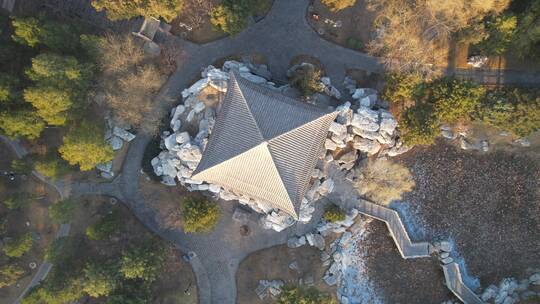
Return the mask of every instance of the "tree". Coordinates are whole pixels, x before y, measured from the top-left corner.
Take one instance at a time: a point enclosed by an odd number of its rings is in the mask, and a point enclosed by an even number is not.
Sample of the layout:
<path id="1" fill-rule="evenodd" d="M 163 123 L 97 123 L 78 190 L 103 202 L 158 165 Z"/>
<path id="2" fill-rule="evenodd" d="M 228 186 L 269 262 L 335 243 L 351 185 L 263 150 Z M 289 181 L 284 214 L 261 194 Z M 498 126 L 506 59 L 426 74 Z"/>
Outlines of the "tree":
<path id="1" fill-rule="evenodd" d="M 67 112 L 76 102 L 81 102 L 86 95 L 88 88 L 92 72 L 92 66 L 80 64 L 74 57 L 57 55 L 57 54 L 44 53 L 39 55 L 32 59 L 32 67 L 26 71 L 27 76 L 36 84 L 24 90 L 24 98 L 36 108 L 38 115 L 51 125 L 64 125 L 67 119 Z"/>
<path id="2" fill-rule="evenodd" d="M 481 53 L 487 56 L 498 55 L 503 55 L 511 45 L 515 37 L 515 32 L 517 24 L 517 19 L 515 16 L 506 14 L 498 17 L 492 16 L 486 18 L 485 24 L 485 28 L 487 32 L 487 36 L 475 46 L 479 49 Z"/>
<path id="3" fill-rule="evenodd" d="M 182 210 L 184 222 L 184 231 L 188 233 L 194 233 L 209 232 L 214 228 L 218 221 L 220 214 L 218 206 L 214 203 L 207 200 L 198 199 L 193 197 L 187 197 L 182 202 Z"/>
<path id="4" fill-rule="evenodd" d="M 289 79 L 289 83 L 292 87 L 296 88 L 301 92 L 303 96 L 310 96 L 317 92 L 321 92 L 324 87 L 320 81 L 322 75 L 322 71 L 318 68 L 311 64 L 305 63 L 297 67 Z"/>
<path id="5" fill-rule="evenodd" d="M 85 277 L 83 291 L 92 297 L 97 298 L 103 296 L 107 296 L 115 289 L 119 282 L 119 281 L 116 275 L 116 270 L 114 266 L 109 265 L 102 263 L 98 263 L 95 262 L 87 264 L 84 270 L 84 275 Z"/>
<path id="6" fill-rule="evenodd" d="M 331 223 L 345 220 L 346 215 L 344 211 L 338 206 L 332 203 L 327 206 L 323 215 L 323 217 L 327 222 L 331 222 Z"/>
<path id="7" fill-rule="evenodd" d="M 221 4 L 214 8 L 211 13 L 211 22 L 213 26 L 222 31 L 231 35 L 235 35 L 239 33 L 246 27 L 247 23 L 246 19 L 247 15 L 243 11 L 237 10 L 225 5 Z"/>
<path id="8" fill-rule="evenodd" d="M 32 47 L 36 46 L 40 41 L 40 37 L 42 34 L 42 29 L 38 19 L 31 17 L 27 18 L 17 18 L 13 19 L 12 24 L 14 31 L 12 38 L 15 42 Z"/>
<path id="9" fill-rule="evenodd" d="M 410 192 L 415 187 L 415 182 L 409 170 L 405 167 L 399 164 L 386 160 L 375 160 L 366 162 L 362 167 L 357 170 L 358 175 L 358 179 L 355 186 L 358 192 L 377 203 L 387 205 L 393 201 L 401 199 L 403 193 Z"/>
<path id="10" fill-rule="evenodd" d="M 95 167 L 97 164 L 107 162 L 113 159 L 114 155 L 111 146 L 103 139 L 103 128 L 97 125 L 84 121 L 79 124 L 72 126 L 64 137 L 62 146 L 58 149 L 61 155 L 70 165 L 78 165 L 81 171 L 86 171 Z"/>
<path id="11" fill-rule="evenodd" d="M 72 218 L 76 210 L 76 205 L 72 200 L 66 199 L 67 200 L 62 200 L 55 203 L 51 205 L 48 209 L 49 217 L 55 222 L 61 224 L 69 222 Z"/>
<path id="12" fill-rule="evenodd" d="M 529 58 L 539 59 L 540 55 L 538 51 L 540 44 L 540 17 L 540 0 L 529 0 L 527 1 L 514 1 L 517 5 L 521 4 L 524 8 L 517 11 L 517 26 L 515 32 L 515 38 L 512 42 L 512 50 L 521 58 Z"/>
<path id="13" fill-rule="evenodd" d="M 154 63 L 146 60 L 142 48 L 138 45 L 131 35 L 106 35 L 99 44 L 99 64 L 103 73 L 100 78 L 100 84 L 105 96 L 104 100 L 113 112 L 115 120 L 126 122 L 135 127 L 141 127 L 144 121 L 148 123 L 142 127 L 147 127 L 149 132 L 159 124 L 160 116 L 154 114 L 155 108 L 153 101 L 155 95 L 165 81 L 165 77 L 160 74 Z"/>
<path id="14" fill-rule="evenodd" d="M 16 88 L 19 82 L 18 78 L 10 74 L 0 72 L 0 103 L 5 102 L 7 102 L 15 99 L 17 95 Z"/>
<path id="15" fill-rule="evenodd" d="M 32 194 L 24 192 L 20 192 L 9 196 L 3 200 L 3 203 L 8 209 L 13 210 L 17 210 L 25 207 L 29 205 L 35 198 Z"/>
<path id="16" fill-rule="evenodd" d="M 24 273 L 23 269 L 15 265 L 5 265 L 0 267 L 0 288 L 10 286 L 16 283 L 19 278 L 21 278 Z"/>
<path id="17" fill-rule="evenodd" d="M 34 161 L 34 167 L 37 172 L 45 176 L 54 180 L 62 177 L 68 173 L 71 169 L 68 163 L 64 160 L 56 153 L 50 153 L 46 155 L 41 157 L 37 157 Z"/>
<path id="18" fill-rule="evenodd" d="M 477 119 L 482 122 L 500 129 L 512 132 L 515 136 L 526 136 L 536 131 L 540 130 L 540 91 L 533 89 L 529 90 L 516 88 L 507 88 L 488 92 L 477 114 Z"/>
<path id="19" fill-rule="evenodd" d="M 376 36 L 368 45 L 368 51 L 375 56 L 382 57 L 383 62 L 390 71 L 405 74 L 413 72 L 431 78 L 441 73 L 437 66 L 441 59 L 446 60 L 447 56 L 448 42 L 454 34 L 482 20 L 486 15 L 499 13 L 507 7 L 509 0 L 496 0 L 480 1 L 458 0 L 453 1 L 435 0 L 415 0 L 411 1 L 391 0 L 368 0 L 368 8 L 376 13 L 374 24 Z"/>
<path id="20" fill-rule="evenodd" d="M 110 212 L 102 217 L 95 223 L 87 227 L 86 231 L 86 235 L 89 239 L 94 240 L 103 240 L 110 237 L 114 233 L 118 231 L 122 226 L 122 220 L 118 209 L 114 209 L 114 210 Z"/>
<path id="21" fill-rule="evenodd" d="M 21 235 L 21 236 L 10 239 L 4 243 L 2 249 L 7 256 L 12 257 L 20 257 L 30 250 L 33 244 L 33 240 L 32 233 L 28 232 L 28 233 Z"/>
<path id="22" fill-rule="evenodd" d="M 430 145 L 434 143 L 439 131 L 439 123 L 434 114 L 433 105 L 428 103 L 421 103 L 409 108 L 403 112 L 399 121 L 398 128 L 401 133 L 401 138 L 405 144 L 409 146 L 420 145 Z"/>
<path id="23" fill-rule="evenodd" d="M 126 279 L 141 279 L 147 282 L 153 282 L 162 271 L 166 254 L 165 248 L 156 240 L 152 239 L 147 239 L 140 245 L 131 247 L 123 256 L 121 262 L 120 271 Z"/>
<path id="24" fill-rule="evenodd" d="M 481 86 L 465 80 L 442 78 L 426 85 L 426 97 L 428 101 L 434 105 L 434 114 L 439 121 L 445 123 L 454 123 L 460 120 L 469 120 L 472 115 L 480 104 L 485 94 L 485 88 Z"/>
<path id="25" fill-rule="evenodd" d="M 321 3 L 328 7 L 332 12 L 336 12 L 352 6 L 356 3 L 356 0 L 321 0 Z"/>
<path id="26" fill-rule="evenodd" d="M 179 13 L 182 7 L 182 0 L 141 0 L 135 1 L 113 0 L 92 0 L 92 5 L 96 10 L 101 11 L 105 10 L 107 17 L 111 20 L 131 19 L 131 18 L 140 16 L 161 18 L 170 23 Z"/>
<path id="27" fill-rule="evenodd" d="M 417 74 L 400 74 L 390 73 L 385 76 L 385 86 L 382 92 L 382 98 L 390 103 L 392 107 L 402 111 L 414 105 L 420 93 L 423 86 L 423 80 L 421 76 Z"/>
<path id="28" fill-rule="evenodd" d="M 38 138 L 45 127 L 45 123 L 34 111 L 25 109 L 16 109 L 16 110 L 0 112 L 0 128 L 8 137 L 13 138 L 21 136 L 30 139 Z"/>
<path id="29" fill-rule="evenodd" d="M 126 280 L 108 296 L 106 304 L 142 304 L 151 303 L 152 297 L 152 291 L 149 284 L 146 282 L 141 282 L 137 280 Z"/>
<path id="30" fill-rule="evenodd" d="M 279 304 L 336 304 L 336 303 L 329 294 L 323 293 L 312 287 L 306 289 L 299 287 L 292 286 L 288 285 L 283 287 L 282 291 L 278 297 L 277 302 Z"/>

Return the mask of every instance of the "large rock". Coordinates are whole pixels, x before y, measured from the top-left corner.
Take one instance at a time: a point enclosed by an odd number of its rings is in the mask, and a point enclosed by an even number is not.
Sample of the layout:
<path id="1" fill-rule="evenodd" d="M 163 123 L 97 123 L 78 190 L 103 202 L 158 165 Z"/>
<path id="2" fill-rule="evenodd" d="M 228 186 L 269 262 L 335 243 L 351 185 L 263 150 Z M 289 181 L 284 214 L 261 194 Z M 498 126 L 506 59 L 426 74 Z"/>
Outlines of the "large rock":
<path id="1" fill-rule="evenodd" d="M 191 143 L 187 143 L 183 145 L 182 145 L 177 154 L 179 158 L 183 161 L 190 162 L 200 162 L 202 155 L 200 148 L 198 146 L 190 144 Z"/>
<path id="2" fill-rule="evenodd" d="M 365 131 L 370 132 L 374 132 L 378 131 L 380 126 L 379 125 L 378 121 L 374 121 L 367 117 L 363 116 L 359 114 L 353 114 L 352 120 L 351 121 L 351 125 L 355 128 Z"/>
<path id="3" fill-rule="evenodd" d="M 384 117 L 381 119 L 380 126 L 380 131 L 385 132 L 390 135 L 394 135 L 393 134 L 398 124 L 398 122 L 392 117 Z"/>
<path id="4" fill-rule="evenodd" d="M 354 139 L 353 147 L 358 150 L 370 154 L 368 155 L 373 155 L 380 151 L 381 146 L 380 143 L 374 140 L 371 140 L 363 138 L 358 137 Z"/>
<path id="5" fill-rule="evenodd" d="M 340 137 L 342 136 L 345 137 L 347 133 L 347 126 L 336 122 L 332 122 L 329 128 L 329 131 L 334 134 Z"/>
<path id="6" fill-rule="evenodd" d="M 108 173 L 112 173 L 112 168 L 113 166 L 112 161 L 108 161 L 110 162 L 102 163 L 98 164 L 96 167 L 99 171 Z"/>
<path id="7" fill-rule="evenodd" d="M 242 72 L 241 71 L 240 76 L 246 79 L 251 82 L 258 84 L 262 84 L 267 82 L 265 78 L 255 75 L 252 74 L 248 72 Z"/>
<path id="8" fill-rule="evenodd" d="M 190 87 L 182 92 L 183 99 L 189 96 L 190 95 L 195 95 L 199 93 L 201 91 L 208 86 L 209 80 L 208 78 L 204 78 L 199 80 Z"/>
<path id="9" fill-rule="evenodd" d="M 332 150 L 332 151 L 337 149 L 337 144 L 333 141 L 331 139 L 327 138 L 325 141 L 325 149 L 328 150 Z"/>
<path id="10" fill-rule="evenodd" d="M 299 236 L 301 237 L 291 237 L 287 242 L 287 246 L 290 248 L 297 248 L 302 246 L 306 244 L 306 240 L 304 236 Z"/>
<path id="11" fill-rule="evenodd" d="M 123 140 L 129 142 L 135 138 L 135 135 L 123 129 L 116 126 L 113 129 L 113 133 L 114 135 L 119 137 Z"/>
<path id="12" fill-rule="evenodd" d="M 116 136 L 112 136 L 108 141 L 109 142 L 111 146 L 114 151 L 120 150 L 123 146 L 123 141 L 120 137 Z"/>
<path id="13" fill-rule="evenodd" d="M 175 139 L 176 143 L 180 144 L 181 145 L 190 142 L 190 136 L 188 132 L 183 132 L 179 133 L 176 133 L 175 135 Z"/>

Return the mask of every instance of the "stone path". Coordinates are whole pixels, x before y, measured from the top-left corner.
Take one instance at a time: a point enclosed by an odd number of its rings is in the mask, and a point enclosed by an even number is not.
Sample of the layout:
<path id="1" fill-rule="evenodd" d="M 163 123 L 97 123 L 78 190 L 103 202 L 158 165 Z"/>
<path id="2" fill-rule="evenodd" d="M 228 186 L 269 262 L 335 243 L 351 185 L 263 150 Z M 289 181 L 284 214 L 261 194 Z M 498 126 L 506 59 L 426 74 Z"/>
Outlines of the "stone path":
<path id="1" fill-rule="evenodd" d="M 39 284 L 42 280 L 46 278 L 51 269 L 53 265 L 51 263 L 44 261 L 39 267 L 37 271 L 31 281 L 23 290 L 19 296 L 14 303 L 16 304 L 20 303 L 29 290 Z M 27 153 L 27 151 L 15 141 L 13 141 L 6 137 L 0 134 L 0 139 L 6 144 L 10 146 L 18 158 L 24 157 Z M 42 175 L 35 171 L 33 171 L 32 174 L 41 181 L 46 184 L 54 188 L 58 193 L 61 200 L 65 199 L 67 196 L 61 191 L 62 187 L 60 187 L 46 178 Z M 69 223 L 61 225 L 55 236 L 56 239 L 67 236 L 69 233 L 71 227 Z"/>

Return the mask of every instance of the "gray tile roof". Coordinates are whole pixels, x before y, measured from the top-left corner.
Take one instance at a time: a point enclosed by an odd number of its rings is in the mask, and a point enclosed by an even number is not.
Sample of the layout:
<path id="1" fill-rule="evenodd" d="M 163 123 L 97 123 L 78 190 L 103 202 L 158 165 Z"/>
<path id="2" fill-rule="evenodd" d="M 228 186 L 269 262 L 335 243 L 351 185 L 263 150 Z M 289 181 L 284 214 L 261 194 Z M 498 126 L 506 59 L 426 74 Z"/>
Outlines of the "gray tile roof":
<path id="1" fill-rule="evenodd" d="M 216 119 L 217 120 L 202 159 L 191 178 L 217 184 L 238 194 L 243 194 L 248 197 L 264 201 L 274 207 L 282 210 L 297 218 L 300 205 L 308 186 L 311 175 L 318 159 L 323 152 L 323 146 L 330 124 L 335 118 L 337 114 L 303 102 L 290 98 L 270 89 L 252 83 L 231 73 L 228 89 Z"/>

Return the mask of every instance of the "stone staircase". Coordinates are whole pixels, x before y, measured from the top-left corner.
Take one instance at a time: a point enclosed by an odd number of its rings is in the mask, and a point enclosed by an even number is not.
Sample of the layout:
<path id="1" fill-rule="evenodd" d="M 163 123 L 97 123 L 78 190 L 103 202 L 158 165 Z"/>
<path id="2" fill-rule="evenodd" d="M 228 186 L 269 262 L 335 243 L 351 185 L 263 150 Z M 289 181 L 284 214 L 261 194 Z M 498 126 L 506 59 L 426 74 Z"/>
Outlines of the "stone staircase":
<path id="1" fill-rule="evenodd" d="M 385 222 L 396 245 L 401 255 L 405 259 L 414 258 L 429 257 L 432 252 L 440 252 L 428 242 L 412 242 L 398 212 L 380 205 L 375 204 L 366 200 L 361 199 L 356 202 L 354 207 L 361 213 L 365 215 L 376 219 Z M 442 264 L 443 271 L 445 276 L 446 285 L 451 292 L 465 304 L 479 304 L 484 303 L 463 281 L 463 277 L 458 265 L 455 261 L 447 264 Z"/>

